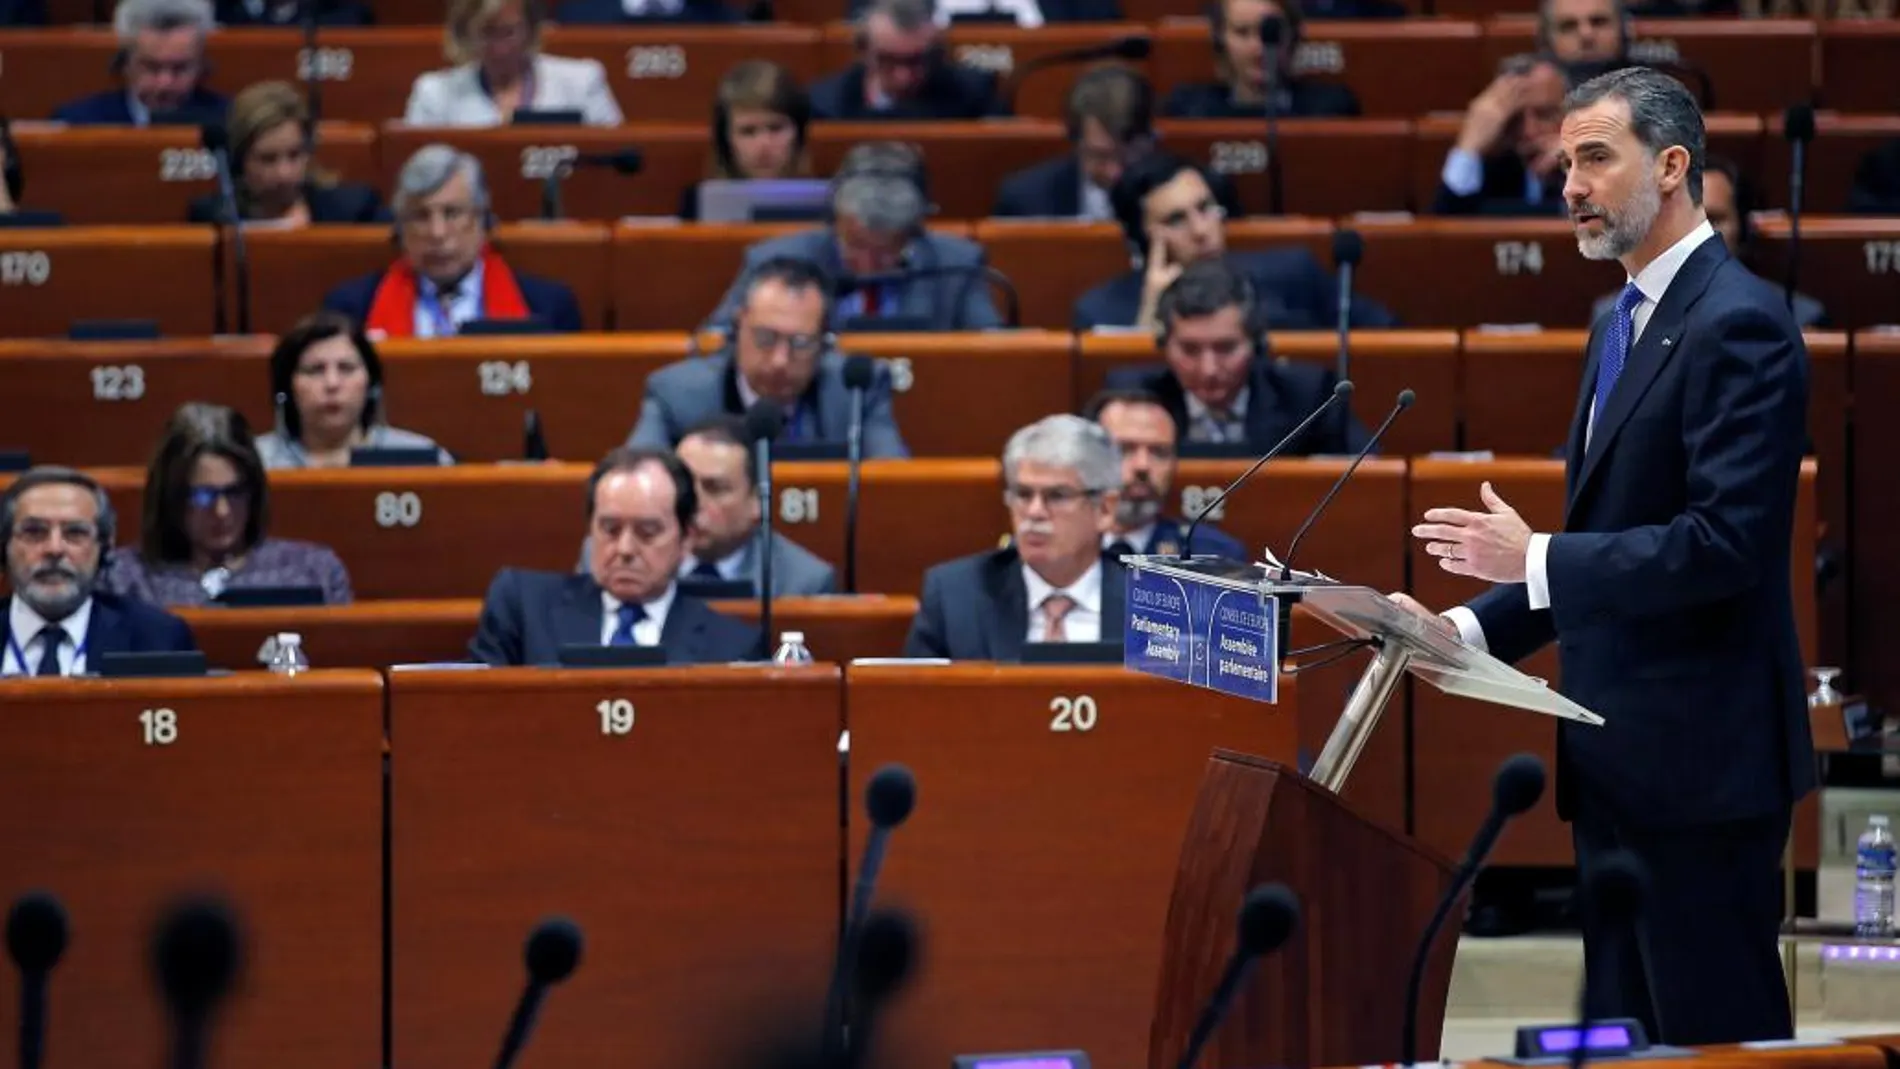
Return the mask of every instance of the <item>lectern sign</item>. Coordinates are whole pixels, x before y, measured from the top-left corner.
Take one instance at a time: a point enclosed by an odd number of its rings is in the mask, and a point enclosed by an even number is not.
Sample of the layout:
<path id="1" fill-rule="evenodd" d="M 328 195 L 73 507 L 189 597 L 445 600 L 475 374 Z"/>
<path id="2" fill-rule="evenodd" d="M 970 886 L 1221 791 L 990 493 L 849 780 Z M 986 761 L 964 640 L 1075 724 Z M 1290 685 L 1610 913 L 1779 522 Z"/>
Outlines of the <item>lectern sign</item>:
<path id="1" fill-rule="evenodd" d="M 1137 671 L 1270 704 L 1277 701 L 1278 599 L 1228 585 L 1204 584 L 1146 568 L 1129 570 L 1124 633 L 1124 666 Z"/>

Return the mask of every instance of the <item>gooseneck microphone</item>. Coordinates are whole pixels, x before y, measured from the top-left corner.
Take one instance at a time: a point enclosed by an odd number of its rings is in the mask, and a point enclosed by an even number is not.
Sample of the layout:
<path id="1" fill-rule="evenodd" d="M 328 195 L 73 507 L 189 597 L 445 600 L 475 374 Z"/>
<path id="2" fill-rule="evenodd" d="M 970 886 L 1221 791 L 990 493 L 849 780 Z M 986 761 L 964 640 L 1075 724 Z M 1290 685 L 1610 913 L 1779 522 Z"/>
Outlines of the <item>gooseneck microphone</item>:
<path id="1" fill-rule="evenodd" d="M 1790 144 L 1791 156 L 1789 221 L 1790 225 L 1789 247 L 1784 280 L 1784 294 L 1789 310 L 1793 308 L 1799 272 L 1801 225 L 1804 195 L 1807 144 L 1814 138 L 1816 130 L 1814 109 L 1810 105 L 1798 104 L 1789 107 L 1784 114 L 1784 135 Z"/>
<path id="2" fill-rule="evenodd" d="M 903 764 L 888 764 L 875 771 L 866 787 L 865 805 L 870 827 L 827 992 L 822 1045 L 829 1054 L 845 1050 L 848 1030 L 844 1008 L 845 992 L 852 990 L 854 965 L 858 957 L 863 930 L 892 830 L 904 823 L 912 811 L 916 800 L 916 781 L 913 773 Z"/>
<path id="3" fill-rule="evenodd" d="M 1415 949 L 1405 993 L 1405 1008 L 1402 1024 L 1401 1065 L 1417 1065 L 1417 1018 L 1425 970 L 1433 944 L 1456 902 L 1474 880 L 1509 821 L 1533 808 L 1542 796 L 1547 779 L 1543 762 L 1532 754 L 1520 753 L 1507 758 L 1494 773 L 1492 805 L 1435 909 Z"/>
<path id="4" fill-rule="evenodd" d="M 1179 559 L 1190 559 L 1193 534 L 1205 516 L 1217 510 L 1227 497 L 1249 479 L 1268 461 L 1279 455 L 1297 441 L 1332 405 L 1353 393 L 1353 382 L 1341 379 L 1320 404 L 1278 442 L 1224 489 L 1213 501 L 1205 504 L 1201 511 L 1192 517 L 1182 539 Z"/>
<path id="5" fill-rule="evenodd" d="M 1393 408 L 1299 528 L 1289 545 L 1282 562 L 1287 579 L 1293 576 L 1295 554 L 1301 542 L 1320 516 L 1330 504 L 1363 461 L 1369 456 L 1392 425 L 1398 415 L 1413 404 L 1416 398 L 1415 392 L 1407 387 L 1398 394 Z"/>
<path id="6" fill-rule="evenodd" d="M 21 976 L 18 1058 L 19 1069 L 39 1069 L 44 1057 L 44 1042 L 47 1012 L 47 990 L 50 973 L 62 956 L 68 941 L 68 922 L 66 913 L 57 898 L 45 893 L 29 893 L 17 899 L 7 914 L 5 936 L 8 955 Z"/>
<path id="7" fill-rule="evenodd" d="M 1582 909 L 1600 929 L 1625 930 L 1639 922 L 1646 901 L 1647 873 L 1641 862 L 1627 851 L 1613 851 L 1598 860 L 1586 874 L 1582 888 Z M 1602 1004 L 1607 993 L 1592 987 L 1592 972 L 1587 966 L 1580 987 L 1578 1019 L 1575 1040 L 1569 1054 L 1568 1069 L 1581 1069 L 1587 1060 L 1592 1018 L 1606 1015 Z M 1624 964 L 1616 956 L 1626 952 L 1632 940 L 1607 940 L 1606 953 L 1609 960 L 1599 961 L 1595 976 L 1613 985 Z"/>
<path id="8" fill-rule="evenodd" d="M 1126 36 L 1097 45 L 1049 53 L 1029 59 L 1014 68 L 1009 77 L 1005 95 L 1010 113 L 1015 114 L 1019 88 L 1030 74 L 1050 67 L 1093 62 L 1106 59 L 1119 59 L 1135 62 L 1146 61 L 1153 49 L 1153 40 L 1148 34 Z"/>
<path id="9" fill-rule="evenodd" d="M 1349 346 L 1354 285 L 1356 268 L 1363 256 L 1364 247 L 1362 238 L 1355 230 L 1342 229 L 1334 232 L 1332 239 L 1332 254 L 1337 274 L 1336 342 L 1335 375 L 1339 381 L 1348 381 L 1351 376 Z M 1338 420 L 1342 438 L 1351 418 L 1349 409 L 1340 409 Z"/>
<path id="10" fill-rule="evenodd" d="M 567 979 L 579 964 L 583 946 L 583 936 L 577 925 L 564 918 L 550 918 L 537 925 L 524 946 L 524 957 L 528 978 L 503 1039 L 495 1064 L 495 1069 L 509 1069 L 519 1055 L 531 1033 L 540 1004 L 551 987 Z"/>
<path id="11" fill-rule="evenodd" d="M 637 149 L 629 147 L 603 154 L 582 154 L 551 167 L 543 181 L 541 208 L 541 219 L 549 221 L 562 219 L 561 186 L 576 168 L 587 167 L 607 168 L 622 176 L 633 176 L 640 173 L 644 164 L 643 154 Z"/>
<path id="12" fill-rule="evenodd" d="M 1238 995 L 1249 968 L 1255 960 L 1278 949 L 1297 929 L 1300 917 L 1298 898 L 1285 885 L 1277 883 L 1254 888 L 1246 897 L 1238 917 L 1236 946 L 1229 957 L 1215 991 L 1201 1012 L 1176 1069 L 1191 1069 Z"/>
<path id="13" fill-rule="evenodd" d="M 214 900 L 188 901 L 174 908 L 161 920 L 153 946 L 153 962 L 160 989 L 172 1023 L 169 1069 L 202 1069 L 210 1020 L 231 989 L 241 964 L 241 946 L 236 924 L 227 908 Z"/>
<path id="14" fill-rule="evenodd" d="M 1279 97 L 1283 75 L 1281 68 L 1281 44 L 1288 27 L 1285 18 L 1278 16 L 1268 16 L 1260 22 L 1258 34 L 1263 47 L 1263 63 L 1265 71 L 1265 105 L 1267 168 L 1269 187 L 1269 214 L 1275 216 L 1284 215 L 1283 174 L 1278 139 Z"/>
<path id="15" fill-rule="evenodd" d="M 857 535 L 860 494 L 861 467 L 863 460 L 863 430 L 868 394 L 874 380 L 875 366 L 871 358 L 863 355 L 851 355 L 845 359 L 842 376 L 850 398 L 850 408 L 847 438 L 847 481 L 844 526 L 844 590 L 848 595 L 857 593 Z"/>
<path id="16" fill-rule="evenodd" d="M 859 934 L 854 956 L 853 1019 L 846 1041 L 842 1069 L 856 1069 L 866 1063 L 883 1010 L 902 989 L 915 971 L 919 940 L 914 922 L 907 913 L 880 908 L 867 914 Z"/>
<path id="17" fill-rule="evenodd" d="M 744 417 L 745 430 L 754 451 L 758 493 L 762 505 L 758 547 L 758 593 L 760 604 L 759 623 L 770 653 L 775 641 L 772 616 L 773 600 L 774 512 L 777 506 L 773 496 L 772 463 L 774 444 L 784 428 L 785 413 L 778 405 L 761 399 L 752 405 Z"/>
<path id="18" fill-rule="evenodd" d="M 922 278 L 965 276 L 981 279 L 1001 290 L 1005 298 L 1005 325 L 1012 329 L 1021 327 L 1020 295 L 1012 279 L 990 264 L 933 264 L 862 275 L 840 275 L 834 282 L 835 296 L 840 299 L 869 287 L 900 285 Z M 957 324 L 951 324 L 945 329 L 961 329 Z"/>
<path id="19" fill-rule="evenodd" d="M 546 461 L 551 457 L 546 438 L 544 423 L 537 410 L 530 407 L 525 413 L 524 420 L 523 459 L 527 461 Z"/>
<path id="20" fill-rule="evenodd" d="M 303 0 L 299 12 L 302 34 L 303 62 L 302 67 L 305 95 L 305 103 L 313 141 L 322 113 L 320 81 L 323 73 L 320 66 L 319 35 L 320 0 Z"/>
<path id="21" fill-rule="evenodd" d="M 233 246 L 236 293 L 236 333 L 247 336 L 250 332 L 250 268 L 244 224 L 237 201 L 229 151 L 228 131 L 221 122 L 203 124 L 200 128 L 201 143 L 213 158 L 219 187 L 220 208 L 229 226 Z M 226 325 L 220 315 L 220 329 Z"/>

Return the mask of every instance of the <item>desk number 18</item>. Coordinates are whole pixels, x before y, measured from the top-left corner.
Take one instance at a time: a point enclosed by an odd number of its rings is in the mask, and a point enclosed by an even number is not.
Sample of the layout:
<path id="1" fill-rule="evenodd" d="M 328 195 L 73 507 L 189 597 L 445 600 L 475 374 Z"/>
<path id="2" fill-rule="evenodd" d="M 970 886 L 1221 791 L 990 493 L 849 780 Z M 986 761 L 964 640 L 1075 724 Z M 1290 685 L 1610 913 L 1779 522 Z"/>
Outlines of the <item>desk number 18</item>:
<path id="1" fill-rule="evenodd" d="M 628 699 L 606 699 L 597 703 L 596 710 L 600 717 L 602 735 L 623 736 L 629 734 L 635 722 L 635 707 Z"/>
<path id="2" fill-rule="evenodd" d="M 178 735 L 177 713 L 169 708 L 144 709 L 138 717 L 143 730 L 143 743 L 149 746 L 166 746 L 176 742 Z"/>

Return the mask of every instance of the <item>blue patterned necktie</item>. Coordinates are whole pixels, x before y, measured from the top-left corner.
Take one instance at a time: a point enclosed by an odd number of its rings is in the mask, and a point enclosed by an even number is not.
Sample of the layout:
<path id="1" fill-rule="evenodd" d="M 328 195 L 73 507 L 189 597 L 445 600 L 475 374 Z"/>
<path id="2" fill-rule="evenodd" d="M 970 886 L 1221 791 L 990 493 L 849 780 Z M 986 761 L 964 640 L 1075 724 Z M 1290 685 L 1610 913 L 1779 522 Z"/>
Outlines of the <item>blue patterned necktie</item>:
<path id="1" fill-rule="evenodd" d="M 1632 282 L 1627 285 L 1619 296 L 1605 329 L 1596 382 L 1593 413 L 1591 419 L 1592 426 L 1604 410 L 1613 389 L 1625 366 L 1634 336 L 1633 312 L 1644 298 L 1642 291 Z"/>
<path id="2" fill-rule="evenodd" d="M 617 625 L 610 638 L 609 645 L 616 646 L 630 646 L 637 645 L 633 632 L 634 626 L 646 617 L 644 611 L 640 604 L 622 604 L 617 612 L 618 620 Z"/>

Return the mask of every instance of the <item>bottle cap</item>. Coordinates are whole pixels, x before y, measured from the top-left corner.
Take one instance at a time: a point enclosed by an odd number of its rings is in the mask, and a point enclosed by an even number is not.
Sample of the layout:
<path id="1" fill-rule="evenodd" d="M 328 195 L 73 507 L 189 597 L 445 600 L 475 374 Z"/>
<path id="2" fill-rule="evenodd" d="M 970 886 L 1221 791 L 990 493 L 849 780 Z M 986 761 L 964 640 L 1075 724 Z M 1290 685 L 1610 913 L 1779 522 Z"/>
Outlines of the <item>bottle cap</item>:
<path id="1" fill-rule="evenodd" d="M 1888 816 L 1881 814 L 1872 814 L 1869 818 L 1869 824 L 1876 826 L 1887 826 L 1889 822 Z"/>
<path id="2" fill-rule="evenodd" d="M 301 645 L 301 633 L 287 632 L 277 634 L 276 639 L 279 645 Z"/>
<path id="3" fill-rule="evenodd" d="M 786 631 L 781 633 L 780 640 L 781 644 L 796 644 L 803 645 L 805 642 L 805 637 L 803 631 Z"/>

